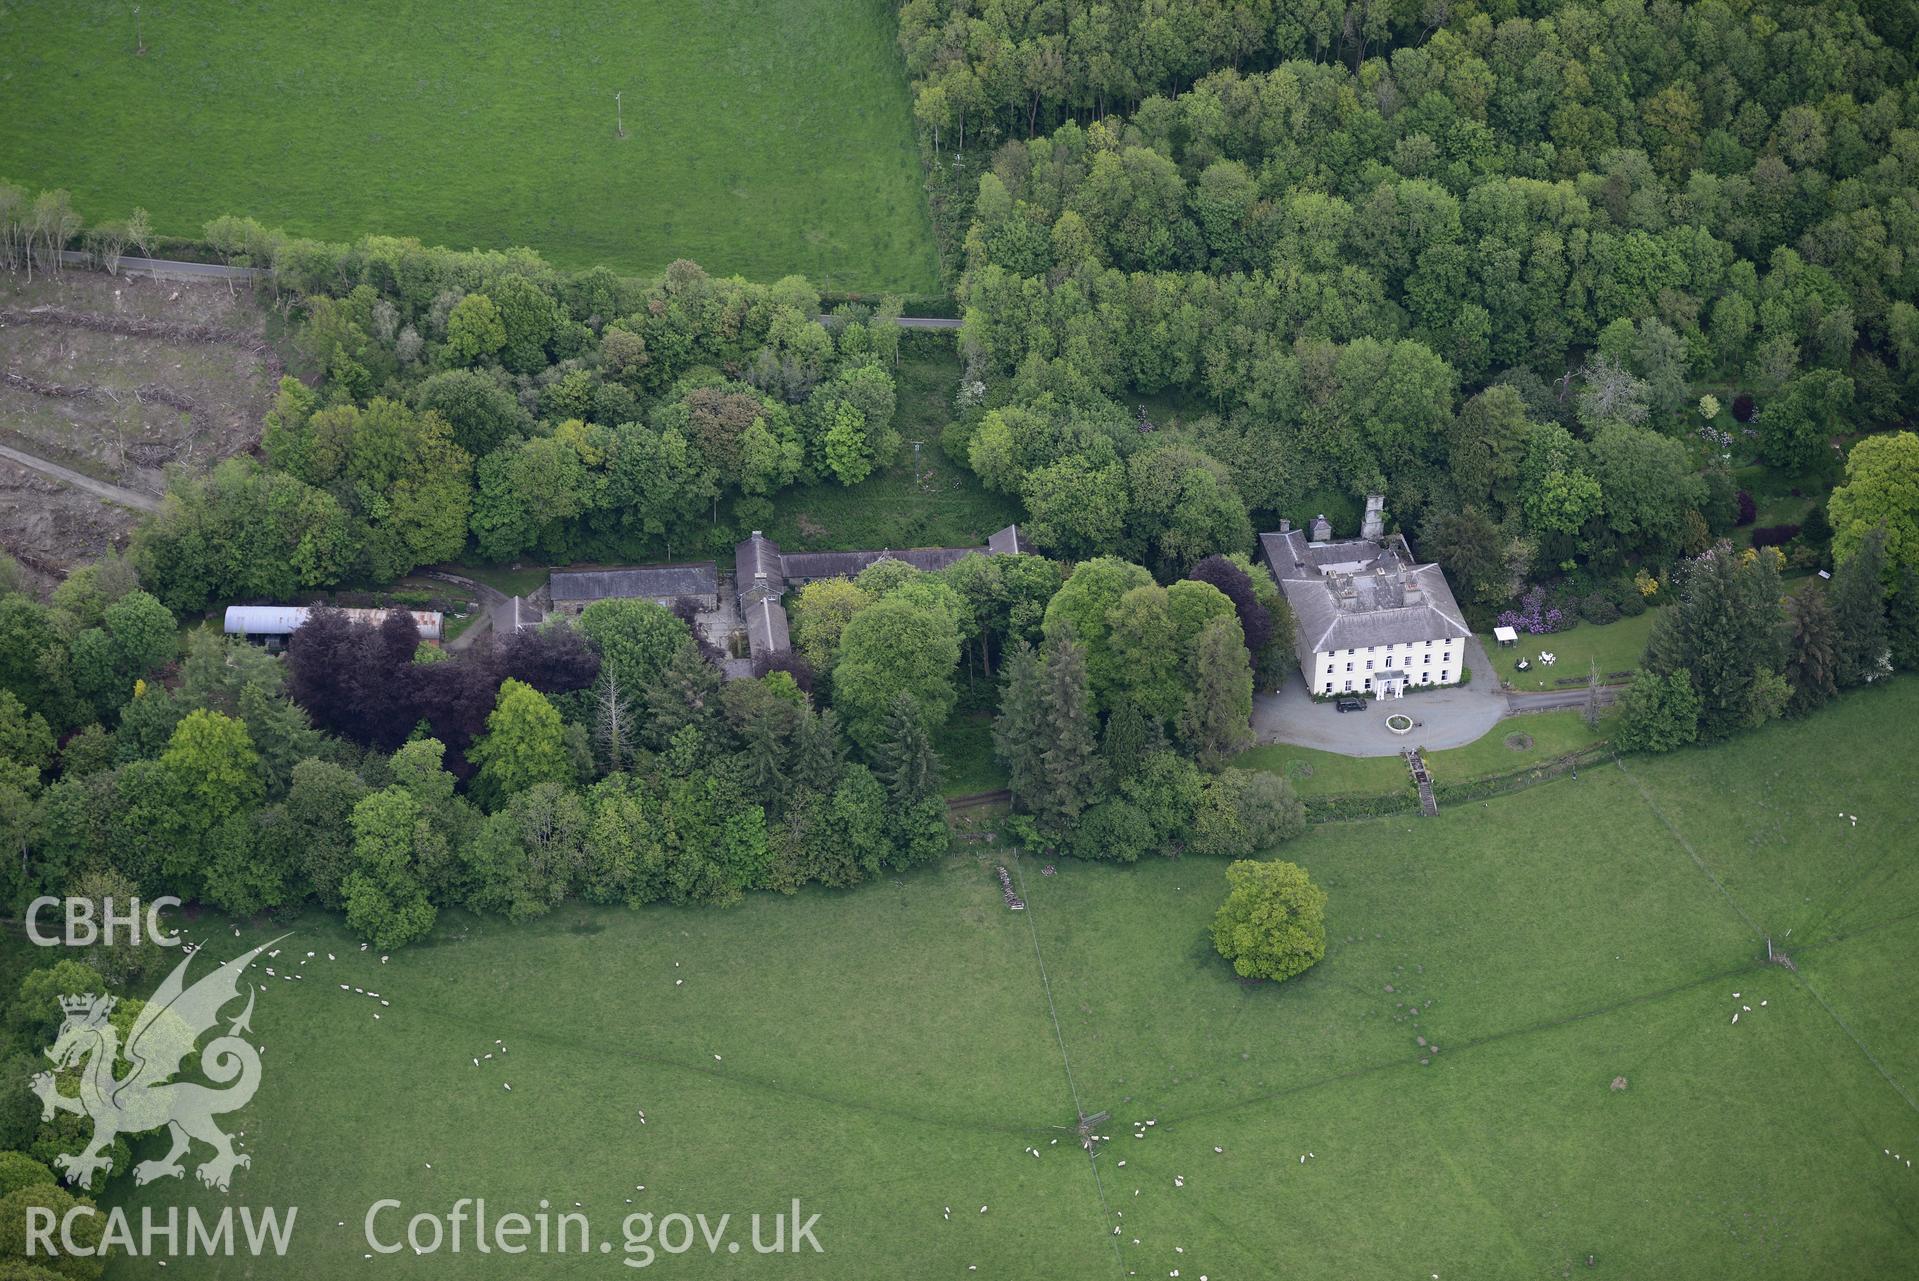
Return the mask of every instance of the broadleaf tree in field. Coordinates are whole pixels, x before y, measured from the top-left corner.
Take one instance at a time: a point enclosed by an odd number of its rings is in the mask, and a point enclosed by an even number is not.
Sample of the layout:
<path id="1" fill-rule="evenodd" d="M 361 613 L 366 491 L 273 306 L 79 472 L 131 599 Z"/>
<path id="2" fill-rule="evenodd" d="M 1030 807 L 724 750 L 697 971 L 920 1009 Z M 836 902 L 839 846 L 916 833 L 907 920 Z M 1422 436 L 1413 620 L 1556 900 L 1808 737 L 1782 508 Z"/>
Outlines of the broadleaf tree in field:
<path id="1" fill-rule="evenodd" d="M 1238 861 L 1226 867 L 1229 894 L 1214 918 L 1212 935 L 1216 950 L 1233 964 L 1234 971 L 1242 977 L 1284 980 L 1304 972 L 1324 956 L 1326 945 L 1324 916 L 1328 897 L 1297 864 L 1286 862 Z"/>

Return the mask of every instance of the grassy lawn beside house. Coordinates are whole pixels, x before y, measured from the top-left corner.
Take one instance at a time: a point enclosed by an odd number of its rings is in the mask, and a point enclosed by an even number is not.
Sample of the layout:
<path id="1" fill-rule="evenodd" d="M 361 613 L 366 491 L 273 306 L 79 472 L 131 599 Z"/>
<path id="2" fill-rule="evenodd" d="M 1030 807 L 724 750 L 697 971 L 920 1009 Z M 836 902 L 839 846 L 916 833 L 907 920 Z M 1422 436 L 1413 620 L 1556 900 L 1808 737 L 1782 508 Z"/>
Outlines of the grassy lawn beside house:
<path id="1" fill-rule="evenodd" d="M 1257 746 L 1243 753 L 1232 763 L 1239 768 L 1268 770 L 1289 779 L 1301 797 L 1352 794 L 1382 794 L 1397 790 L 1408 783 L 1407 769 L 1399 757 L 1355 757 L 1312 748 L 1281 743 Z"/>
<path id="2" fill-rule="evenodd" d="M 546 566 L 522 561 L 509 565 L 457 564 L 444 567 L 448 572 L 473 579 L 509 596 L 526 596 L 546 584 L 551 570 Z"/>
<path id="3" fill-rule="evenodd" d="M 1578 710 L 1531 713 L 1505 718 L 1477 742 L 1460 747 L 1427 753 L 1427 762 L 1437 782 L 1451 783 L 1508 773 L 1555 759 L 1610 737 L 1613 717 L 1602 716 L 1597 727 L 1589 727 Z"/>
<path id="4" fill-rule="evenodd" d="M 1500 646 L 1488 633 L 1482 640 L 1500 679 L 1520 691 L 1571 689 L 1554 682 L 1574 678 L 1584 681 L 1589 671 L 1589 660 L 1596 660 L 1603 681 L 1612 673 L 1636 670 L 1642 658 L 1656 612 L 1652 610 L 1602 626 L 1582 622 L 1567 630 L 1538 636 L 1521 633 L 1515 646 Z M 1554 653 L 1557 661 L 1550 667 L 1538 664 L 1541 651 Z M 1519 673 L 1515 664 L 1522 658 L 1532 662 L 1531 670 Z"/>

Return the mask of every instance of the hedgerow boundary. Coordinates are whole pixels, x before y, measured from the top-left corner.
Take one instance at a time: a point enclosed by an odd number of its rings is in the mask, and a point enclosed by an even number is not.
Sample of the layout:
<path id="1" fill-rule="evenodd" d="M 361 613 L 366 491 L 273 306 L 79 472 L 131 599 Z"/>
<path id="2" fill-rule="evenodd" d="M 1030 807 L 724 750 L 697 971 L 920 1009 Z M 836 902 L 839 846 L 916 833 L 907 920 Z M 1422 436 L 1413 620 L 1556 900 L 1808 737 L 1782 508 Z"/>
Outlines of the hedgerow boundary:
<path id="1" fill-rule="evenodd" d="M 1579 767 L 1597 764 L 1615 757 L 1609 740 L 1602 740 L 1567 753 L 1514 770 L 1452 782 L 1437 779 L 1433 786 L 1435 798 L 1442 807 L 1492 799 L 1573 774 Z M 1418 812 L 1419 800 L 1409 777 L 1404 788 L 1383 794 L 1348 793 L 1302 798 L 1309 820 L 1316 824 L 1363 820 Z"/>

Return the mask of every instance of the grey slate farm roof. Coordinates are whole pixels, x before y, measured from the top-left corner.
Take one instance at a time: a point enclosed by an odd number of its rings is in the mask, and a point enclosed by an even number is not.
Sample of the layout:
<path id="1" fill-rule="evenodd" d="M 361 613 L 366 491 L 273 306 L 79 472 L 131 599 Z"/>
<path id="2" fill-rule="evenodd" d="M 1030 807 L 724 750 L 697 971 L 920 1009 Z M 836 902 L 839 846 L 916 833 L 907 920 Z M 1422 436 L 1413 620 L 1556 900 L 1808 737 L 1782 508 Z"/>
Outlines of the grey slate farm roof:
<path id="1" fill-rule="evenodd" d="M 825 578 L 852 577 L 883 559 L 899 560 L 925 572 L 939 571 L 972 554 L 1015 554 L 1021 550 L 1017 525 L 1010 525 L 990 535 L 985 548 L 933 548 L 787 553 L 757 530 L 736 546 L 736 589 L 753 657 L 789 650 L 788 617 L 780 599 L 789 584 L 800 585 Z"/>
<path id="2" fill-rule="evenodd" d="M 741 609 L 747 632 L 750 653 L 756 658 L 764 654 L 769 655 L 787 651 L 790 647 L 787 612 L 778 597 L 770 593 L 752 593 L 742 598 Z"/>
<path id="3" fill-rule="evenodd" d="M 925 572 L 941 571 L 969 554 L 980 554 L 981 548 L 922 548 L 893 550 L 799 553 L 785 553 L 780 557 L 782 570 L 787 579 L 805 582 L 832 577 L 853 577 L 877 562 L 887 559 L 899 560 Z"/>
<path id="4" fill-rule="evenodd" d="M 717 567 L 713 561 L 693 563 L 645 566 L 613 570 L 556 571 L 550 575 L 551 592 L 554 602 L 591 601 L 610 598 L 640 598 L 661 599 L 716 596 L 718 591 Z"/>
<path id="5" fill-rule="evenodd" d="M 779 546 L 755 530 L 749 539 L 736 546 L 736 587 L 742 593 L 753 585 L 759 574 L 764 574 L 769 585 L 777 592 L 783 587 L 783 573 L 781 569 L 781 554 Z"/>
<path id="6" fill-rule="evenodd" d="M 1306 670 L 1310 670 L 1315 653 L 1468 637 L 1471 633 L 1437 564 L 1416 564 L 1404 537 L 1395 533 L 1376 540 L 1309 541 L 1304 530 L 1261 534 L 1261 550 L 1296 619 L 1296 649 Z"/>

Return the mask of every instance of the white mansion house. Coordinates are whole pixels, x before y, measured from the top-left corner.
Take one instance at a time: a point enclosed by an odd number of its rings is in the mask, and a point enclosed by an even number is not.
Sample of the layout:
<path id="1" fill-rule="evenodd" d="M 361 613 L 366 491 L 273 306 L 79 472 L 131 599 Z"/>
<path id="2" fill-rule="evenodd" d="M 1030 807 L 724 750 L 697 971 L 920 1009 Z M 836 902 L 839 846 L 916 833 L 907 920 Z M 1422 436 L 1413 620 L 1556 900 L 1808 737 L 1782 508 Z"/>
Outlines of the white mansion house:
<path id="1" fill-rule="evenodd" d="M 1452 684 L 1460 679 L 1470 632 L 1437 564 L 1417 564 L 1402 534 L 1384 535 L 1383 497 L 1370 496 L 1359 538 L 1333 542 L 1329 523 L 1322 514 L 1312 524 L 1311 537 L 1283 520 L 1279 532 L 1260 535 L 1262 553 L 1295 618 L 1295 646 L 1308 689 L 1316 695 L 1352 694 L 1399 698 L 1408 686 Z"/>

